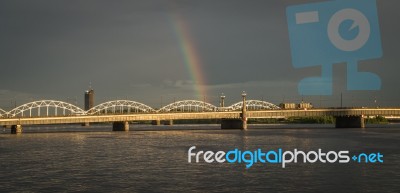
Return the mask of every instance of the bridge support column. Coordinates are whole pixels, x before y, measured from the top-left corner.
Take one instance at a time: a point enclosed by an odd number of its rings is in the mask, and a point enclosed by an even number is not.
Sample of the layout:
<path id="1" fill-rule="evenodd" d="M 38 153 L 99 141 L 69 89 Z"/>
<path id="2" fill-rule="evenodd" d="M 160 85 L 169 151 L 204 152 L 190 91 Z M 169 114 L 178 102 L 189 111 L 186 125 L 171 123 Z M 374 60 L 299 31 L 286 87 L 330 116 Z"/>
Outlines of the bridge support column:
<path id="1" fill-rule="evenodd" d="M 88 122 L 84 122 L 86 123 L 82 123 L 82 126 L 86 127 L 90 126 L 90 123 Z"/>
<path id="2" fill-rule="evenodd" d="M 240 116 L 242 118 L 241 122 L 242 120 L 242 125 L 240 129 L 247 130 L 247 112 L 246 97 L 247 95 L 244 90 L 242 93 L 242 100 L 243 98 L 242 105 L 242 112 Z"/>
<path id="3" fill-rule="evenodd" d="M 159 120 L 154 120 L 150 123 L 153 125 L 160 125 L 161 123 L 161 121 Z"/>
<path id="4" fill-rule="evenodd" d="M 126 121 L 122 121 L 124 122 L 113 122 L 113 131 L 129 131 L 129 123 Z"/>
<path id="5" fill-rule="evenodd" d="M 173 120 L 164 120 L 163 123 L 163 125 L 173 125 Z"/>
<path id="6" fill-rule="evenodd" d="M 221 129 L 239 129 L 243 130 L 247 129 L 247 122 L 242 120 L 243 119 L 222 119 L 221 122 Z"/>
<path id="7" fill-rule="evenodd" d="M 246 112 L 242 113 L 241 114 L 242 120 L 241 118 L 242 124 L 242 128 L 240 129 L 247 130 L 247 119 Z"/>
<path id="8" fill-rule="evenodd" d="M 364 119 L 362 116 L 338 116 L 334 118 L 336 119 L 335 126 L 337 128 L 365 128 L 365 124 Z"/>
<path id="9" fill-rule="evenodd" d="M 11 128 L 11 134 L 18 134 L 22 133 L 23 129 L 22 130 L 22 125 L 12 125 Z"/>
<path id="10" fill-rule="evenodd" d="M 173 120 L 167 120 L 165 124 L 166 125 L 173 125 Z"/>

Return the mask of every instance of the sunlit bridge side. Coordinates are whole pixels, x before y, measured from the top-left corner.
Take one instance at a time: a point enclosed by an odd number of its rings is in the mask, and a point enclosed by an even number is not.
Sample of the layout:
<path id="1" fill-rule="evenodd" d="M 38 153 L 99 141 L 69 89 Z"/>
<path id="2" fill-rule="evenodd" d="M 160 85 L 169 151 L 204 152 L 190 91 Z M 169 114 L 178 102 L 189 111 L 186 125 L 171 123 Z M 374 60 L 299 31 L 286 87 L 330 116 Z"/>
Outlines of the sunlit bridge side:
<path id="1" fill-rule="evenodd" d="M 10 111 L 6 113 L 6 116 L 10 118 L 15 117 L 40 117 L 59 116 L 80 115 L 84 115 L 85 111 L 78 107 L 69 103 L 63 102 L 64 101 L 48 100 L 39 100 L 41 101 L 36 101 L 24 104 L 15 108 Z"/>
<path id="2" fill-rule="evenodd" d="M 105 102 L 94 107 L 85 112 L 90 115 L 101 114 L 123 114 L 142 113 L 149 113 L 154 112 L 156 111 L 152 108 L 144 104 L 135 101 L 123 100 L 114 100 L 116 101 L 111 101 Z"/>
<path id="3" fill-rule="evenodd" d="M 271 103 L 265 101 L 255 100 L 247 100 L 246 103 L 247 110 L 254 110 L 252 111 L 261 110 L 274 110 L 279 109 L 281 108 Z M 234 111 L 239 110 L 242 108 L 243 102 L 239 102 L 227 107 L 230 110 Z"/>
<path id="4" fill-rule="evenodd" d="M 209 103 L 201 101 L 193 100 L 184 100 L 182 101 L 178 101 L 170 104 L 159 109 L 158 112 L 197 112 L 212 111 L 216 111 L 217 109 L 217 107 Z"/>

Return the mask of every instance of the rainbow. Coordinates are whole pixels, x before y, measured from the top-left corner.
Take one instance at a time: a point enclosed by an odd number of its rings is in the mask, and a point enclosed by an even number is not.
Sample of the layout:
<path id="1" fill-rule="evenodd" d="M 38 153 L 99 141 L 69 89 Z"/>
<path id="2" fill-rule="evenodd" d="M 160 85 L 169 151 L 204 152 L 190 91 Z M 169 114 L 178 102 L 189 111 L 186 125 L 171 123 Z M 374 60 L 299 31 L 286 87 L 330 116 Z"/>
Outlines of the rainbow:
<path id="1" fill-rule="evenodd" d="M 201 61 L 198 53 L 195 46 L 195 42 L 191 36 L 189 27 L 182 16 L 181 17 L 179 13 L 175 12 L 170 14 L 171 15 L 171 19 L 173 26 L 179 45 L 180 50 L 183 57 L 184 63 L 186 67 L 193 82 L 195 93 L 196 91 L 196 98 L 200 100 L 207 96 L 206 84 L 203 72 L 201 66 Z"/>

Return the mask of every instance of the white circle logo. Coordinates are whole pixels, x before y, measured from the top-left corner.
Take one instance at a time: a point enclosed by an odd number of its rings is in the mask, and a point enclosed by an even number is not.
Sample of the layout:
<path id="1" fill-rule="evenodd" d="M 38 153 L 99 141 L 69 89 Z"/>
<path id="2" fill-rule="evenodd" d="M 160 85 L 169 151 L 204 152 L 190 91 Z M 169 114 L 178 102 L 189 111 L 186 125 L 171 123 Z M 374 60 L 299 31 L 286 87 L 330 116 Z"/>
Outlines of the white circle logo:
<path id="1" fill-rule="evenodd" d="M 342 9 L 334 14 L 331 18 L 328 25 L 328 36 L 333 45 L 337 48 L 344 51 L 354 51 L 359 49 L 365 45 L 369 38 L 370 34 L 370 24 L 367 18 L 360 11 L 353 9 Z M 353 24 L 349 30 L 359 27 L 359 32 L 356 38 L 349 40 L 344 39 L 340 34 L 339 29 L 341 23 L 346 20 L 352 20 Z"/>

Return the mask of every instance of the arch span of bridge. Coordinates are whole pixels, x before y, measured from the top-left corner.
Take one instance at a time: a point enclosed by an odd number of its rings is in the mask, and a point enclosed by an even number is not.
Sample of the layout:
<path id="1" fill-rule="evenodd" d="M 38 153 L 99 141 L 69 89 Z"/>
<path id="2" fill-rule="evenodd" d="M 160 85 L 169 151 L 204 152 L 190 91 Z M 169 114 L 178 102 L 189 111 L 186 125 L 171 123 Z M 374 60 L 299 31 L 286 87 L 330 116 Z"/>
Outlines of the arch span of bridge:
<path id="1" fill-rule="evenodd" d="M 145 104 L 139 102 L 126 100 L 115 100 L 102 103 L 86 111 L 72 104 L 66 102 L 54 100 L 41 100 L 24 104 L 17 107 L 8 112 L 0 109 L 0 117 L 5 118 L 22 117 L 27 116 L 32 117 L 33 115 L 47 117 L 51 116 L 82 115 L 109 114 L 122 114 L 145 113 L 181 112 L 199 112 L 222 111 L 236 111 L 242 109 L 242 102 L 238 102 L 230 106 L 221 108 L 203 101 L 193 100 L 184 100 L 175 102 L 167 105 L 157 110 Z M 279 107 L 269 102 L 257 100 L 247 100 L 246 105 L 248 110 L 271 110 L 280 109 Z"/>
<path id="2" fill-rule="evenodd" d="M 7 112 L 0 108 L 0 117 L 3 117 Z"/>
<path id="3" fill-rule="evenodd" d="M 157 112 L 171 112 L 175 111 L 184 112 L 195 112 L 210 111 L 214 111 L 218 108 L 217 107 L 209 103 L 203 101 L 191 100 L 185 100 L 181 101 L 178 101 L 170 104 L 159 109 Z"/>
<path id="4" fill-rule="evenodd" d="M 63 102 L 64 101 L 48 100 L 39 100 L 41 101 L 36 101 L 24 104 L 15 108 L 8 112 L 6 112 L 7 117 L 11 117 L 10 118 L 18 116 L 24 117 L 24 115 L 29 115 L 30 118 L 35 113 L 34 109 L 36 109 L 36 116 L 40 116 L 47 117 L 51 114 L 55 115 L 56 116 L 60 115 L 60 114 L 64 116 L 67 115 L 84 115 L 85 111 L 78 107 L 69 103 Z M 45 112 L 40 111 L 43 108 L 45 108 Z M 49 112 L 52 111 L 52 113 Z M 66 113 L 69 112 L 69 114 Z"/>
<path id="5" fill-rule="evenodd" d="M 271 103 L 265 101 L 255 100 L 246 100 L 246 106 L 248 110 L 274 110 L 279 109 L 281 108 Z M 233 111 L 241 109 L 243 105 L 243 101 L 239 102 L 227 107 L 228 108 Z"/>
<path id="6" fill-rule="evenodd" d="M 146 105 L 135 101 L 123 100 L 117 100 L 113 101 L 110 101 L 102 103 L 92 108 L 85 112 L 89 115 L 98 114 L 108 114 L 111 110 L 111 114 L 120 113 L 118 114 L 129 113 L 127 114 L 143 112 L 146 113 L 155 112 L 155 110 L 149 106 Z"/>

